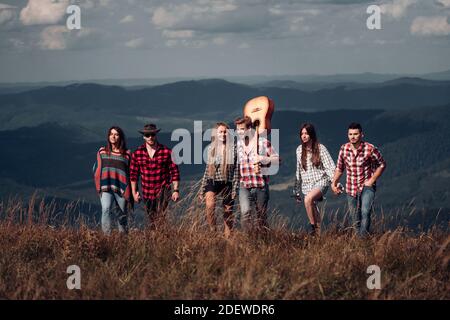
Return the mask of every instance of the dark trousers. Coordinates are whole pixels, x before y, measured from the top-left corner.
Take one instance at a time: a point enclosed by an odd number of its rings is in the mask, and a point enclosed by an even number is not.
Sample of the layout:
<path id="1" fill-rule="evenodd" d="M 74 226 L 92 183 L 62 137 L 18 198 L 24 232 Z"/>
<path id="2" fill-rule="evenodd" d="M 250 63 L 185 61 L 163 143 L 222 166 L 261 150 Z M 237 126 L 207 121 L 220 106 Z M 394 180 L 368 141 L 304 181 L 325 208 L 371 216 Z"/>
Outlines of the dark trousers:
<path id="1" fill-rule="evenodd" d="M 149 227 L 153 229 L 160 224 L 165 221 L 166 214 L 166 210 L 168 206 L 171 195 L 171 189 L 169 188 L 163 187 L 161 191 L 158 196 L 154 199 L 145 199 L 145 210 L 147 214 L 149 221 Z"/>

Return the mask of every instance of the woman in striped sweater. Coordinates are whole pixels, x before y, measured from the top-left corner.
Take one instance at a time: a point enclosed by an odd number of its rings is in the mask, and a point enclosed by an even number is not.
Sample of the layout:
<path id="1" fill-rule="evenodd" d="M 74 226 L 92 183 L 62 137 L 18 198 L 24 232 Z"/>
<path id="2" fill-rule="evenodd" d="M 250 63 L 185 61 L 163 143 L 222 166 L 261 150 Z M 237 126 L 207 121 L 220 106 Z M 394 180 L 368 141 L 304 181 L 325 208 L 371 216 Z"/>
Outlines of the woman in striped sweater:
<path id="1" fill-rule="evenodd" d="M 120 232 L 127 232 L 127 216 L 128 206 L 131 202 L 129 166 L 131 158 L 131 153 L 126 146 L 125 136 L 123 130 L 117 126 L 113 126 L 108 131 L 106 146 L 100 148 L 97 154 L 97 160 L 93 167 L 96 189 L 99 194 L 102 208 L 102 216 L 101 221 L 102 225 L 102 229 L 105 234 L 110 234 L 111 230 L 111 216 L 114 203 L 118 208 L 118 227 Z"/>

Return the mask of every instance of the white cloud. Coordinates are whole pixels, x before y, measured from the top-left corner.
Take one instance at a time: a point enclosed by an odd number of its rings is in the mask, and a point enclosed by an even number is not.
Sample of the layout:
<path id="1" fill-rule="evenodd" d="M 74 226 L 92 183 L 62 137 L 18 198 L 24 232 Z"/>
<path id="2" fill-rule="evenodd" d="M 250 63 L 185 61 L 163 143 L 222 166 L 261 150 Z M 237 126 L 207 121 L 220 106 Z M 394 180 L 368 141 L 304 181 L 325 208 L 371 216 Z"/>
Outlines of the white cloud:
<path id="1" fill-rule="evenodd" d="M 172 39 L 183 38 L 191 38 L 194 36 L 194 32 L 191 30 L 179 30 L 175 31 L 169 30 L 163 30 L 162 34 L 163 36 L 163 37 Z"/>
<path id="2" fill-rule="evenodd" d="M 202 24 L 207 26 L 214 22 L 221 25 L 223 20 L 229 14 L 237 10 L 238 6 L 234 2 L 234 0 L 215 0 L 211 1 L 207 0 L 198 0 L 180 4 L 171 4 L 157 7 L 153 12 L 152 19 L 152 23 L 158 28 L 192 29 L 185 26 L 201 26 Z"/>
<path id="3" fill-rule="evenodd" d="M 330 43 L 331 46 L 352 46 L 356 44 L 356 40 L 349 37 L 343 37 L 345 38 L 341 39 L 332 40 Z"/>
<path id="4" fill-rule="evenodd" d="M 44 50 L 63 50 L 67 48 L 67 43 L 66 38 L 64 34 L 70 31 L 64 26 L 49 26 L 44 29 L 40 34 L 41 40 L 39 44 L 40 48 Z"/>
<path id="5" fill-rule="evenodd" d="M 14 19 L 16 15 L 16 7 L 0 3 L 0 25 L 4 24 Z"/>
<path id="6" fill-rule="evenodd" d="M 41 31 L 40 36 L 40 40 L 38 44 L 39 48 L 43 50 L 54 50 L 77 49 L 85 49 L 94 48 L 101 44 L 104 39 L 104 35 L 97 30 L 89 28 L 83 28 L 80 30 L 70 30 L 64 25 L 55 25 L 53 26 L 48 26 Z"/>
<path id="7" fill-rule="evenodd" d="M 145 42 L 143 38 L 135 38 L 125 43 L 125 45 L 126 47 L 135 49 L 140 48 L 144 46 Z"/>
<path id="8" fill-rule="evenodd" d="M 151 21 L 157 30 L 161 31 L 162 37 L 170 40 L 181 39 L 185 41 L 166 41 L 166 46 L 173 47 L 178 45 L 195 48 L 201 48 L 208 44 L 220 45 L 225 38 L 227 42 L 237 38 L 241 34 L 255 34 L 267 34 L 267 30 L 277 21 L 284 18 L 270 13 L 267 4 L 265 0 L 238 1 L 232 0 L 187 0 L 183 2 L 175 3 L 160 2 L 162 3 L 146 10 L 151 14 Z"/>
<path id="9" fill-rule="evenodd" d="M 21 10 L 20 14 L 20 18 L 21 22 L 25 25 L 30 25 L 55 24 L 59 22 L 64 16 L 67 8 L 69 4 L 69 0 L 29 0 L 27 5 Z"/>
<path id="10" fill-rule="evenodd" d="M 395 19 L 398 19 L 404 16 L 408 8 L 417 2 L 417 0 L 392 0 L 392 2 L 380 5 L 382 14 L 388 15 L 389 16 Z"/>
<path id="11" fill-rule="evenodd" d="M 248 43 L 244 42 L 242 43 L 237 47 L 240 49 L 249 49 L 250 47 L 250 45 Z"/>
<path id="12" fill-rule="evenodd" d="M 227 43 L 227 39 L 226 39 L 223 37 L 217 37 L 215 38 L 214 38 L 212 42 L 217 45 L 222 46 L 220 45 L 225 45 Z"/>
<path id="13" fill-rule="evenodd" d="M 200 40 L 180 39 L 170 39 L 165 42 L 165 43 L 167 47 L 173 47 L 180 46 L 190 48 L 203 48 L 207 46 L 208 42 L 205 40 Z"/>
<path id="14" fill-rule="evenodd" d="M 168 28 L 172 27 L 177 23 L 184 18 L 181 11 L 178 14 L 170 12 L 169 10 L 164 7 L 158 7 L 154 12 L 152 17 L 152 21 L 155 26 L 162 28 Z"/>
<path id="15" fill-rule="evenodd" d="M 23 40 L 15 38 L 11 38 L 10 40 L 9 38 L 9 43 L 11 44 L 13 48 L 19 50 L 19 51 L 23 51 L 27 46 Z"/>
<path id="16" fill-rule="evenodd" d="M 450 35 L 450 25 L 446 16 L 434 16 L 432 17 L 419 17 L 415 18 L 412 24 L 410 29 L 412 34 L 422 36 L 441 36 Z"/>
<path id="17" fill-rule="evenodd" d="M 78 5 L 84 9 L 100 8 L 111 7 L 113 4 L 111 0 L 71 0 L 71 3 L 77 4 Z"/>
<path id="18" fill-rule="evenodd" d="M 120 23 L 123 24 L 127 23 L 131 23 L 135 21 L 134 18 L 134 16 L 132 15 L 128 15 L 126 16 L 120 20 Z"/>
<path id="19" fill-rule="evenodd" d="M 446 8 L 450 8 L 450 0 L 437 0 L 437 2 Z"/>
<path id="20" fill-rule="evenodd" d="M 106 7 L 110 5 L 111 1 L 112 0 L 99 0 L 100 6 Z"/>

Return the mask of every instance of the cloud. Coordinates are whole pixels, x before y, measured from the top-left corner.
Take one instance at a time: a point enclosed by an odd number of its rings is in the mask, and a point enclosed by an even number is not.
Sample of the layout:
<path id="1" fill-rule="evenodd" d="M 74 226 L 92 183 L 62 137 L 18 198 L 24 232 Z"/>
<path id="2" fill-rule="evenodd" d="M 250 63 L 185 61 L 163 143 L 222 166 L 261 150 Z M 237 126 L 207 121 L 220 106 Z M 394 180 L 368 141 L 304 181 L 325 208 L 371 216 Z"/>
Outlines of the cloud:
<path id="1" fill-rule="evenodd" d="M 419 17 L 415 18 L 412 24 L 410 29 L 412 34 L 420 36 L 443 36 L 450 35 L 450 25 L 446 16 L 434 16 L 432 17 Z"/>
<path id="2" fill-rule="evenodd" d="M 218 0 L 212 1 L 198 0 L 179 4 L 170 4 L 157 7 L 153 12 L 151 20 L 154 26 L 159 29 L 184 30 L 192 30 L 211 33 L 233 32 L 231 33 L 243 32 L 262 28 L 268 22 L 263 19 L 269 15 L 266 8 L 263 10 L 255 4 L 253 8 L 244 5 L 239 7 L 237 3 L 233 0 Z"/>
<path id="3" fill-rule="evenodd" d="M 392 0 L 392 2 L 384 4 L 380 6 L 382 14 L 388 15 L 389 16 L 395 19 L 398 19 L 404 16 L 408 8 L 417 2 L 417 0 Z"/>
<path id="4" fill-rule="evenodd" d="M 126 42 L 125 45 L 126 47 L 135 49 L 140 48 L 142 48 L 144 46 L 145 42 L 143 38 L 136 38 Z"/>
<path id="5" fill-rule="evenodd" d="M 240 44 L 239 44 L 238 48 L 241 49 L 249 49 L 251 47 L 248 43 L 244 42 Z"/>
<path id="6" fill-rule="evenodd" d="M 134 18 L 134 16 L 132 15 L 128 15 L 126 16 L 120 20 L 120 23 L 123 24 L 127 23 L 131 23 L 135 21 Z"/>
<path id="7" fill-rule="evenodd" d="M 450 0 L 437 0 L 438 3 L 446 8 L 450 8 Z"/>
<path id="8" fill-rule="evenodd" d="M 69 0 L 29 0 L 27 5 L 21 10 L 20 15 L 20 19 L 23 24 L 28 26 L 33 25 L 57 24 L 64 16 L 67 8 L 69 4 Z"/>
<path id="9" fill-rule="evenodd" d="M 16 12 L 17 8 L 16 7 L 0 3 L 0 25 L 5 24 L 13 20 L 16 16 Z"/>
<path id="10" fill-rule="evenodd" d="M 212 40 L 212 42 L 216 45 L 221 46 L 226 44 L 228 40 L 223 37 L 217 37 Z"/>
<path id="11" fill-rule="evenodd" d="M 43 29 L 40 34 L 40 40 L 38 43 L 39 48 L 43 50 L 54 50 L 77 49 L 86 49 L 95 48 L 105 42 L 105 36 L 100 31 L 90 28 L 84 28 L 80 30 L 70 30 L 65 26 L 56 25 L 54 26 L 49 26 Z"/>
<path id="12" fill-rule="evenodd" d="M 44 29 L 41 33 L 41 40 L 39 44 L 40 48 L 44 50 L 63 50 L 67 48 L 67 43 L 64 34 L 70 31 L 64 26 L 49 26 Z"/>
<path id="13" fill-rule="evenodd" d="M 76 0 L 74 4 L 80 5 L 82 8 L 86 9 L 90 9 L 96 7 L 106 7 L 111 5 L 113 1 L 109 0 Z M 71 1 L 74 2 L 74 0 Z"/>
<path id="14" fill-rule="evenodd" d="M 186 41 L 166 41 L 166 45 L 172 47 L 176 45 L 186 45 L 191 40 L 191 47 L 204 47 L 205 42 L 216 45 L 222 41 L 217 39 L 236 40 L 236 43 L 242 42 L 243 38 L 274 38 L 297 37 L 309 30 L 301 16 L 317 16 L 322 12 L 317 9 L 300 8 L 297 3 L 287 3 L 283 5 L 269 0 L 244 0 L 240 1 L 230 0 L 216 0 L 212 1 L 202 0 L 190 0 L 182 3 L 169 3 L 165 2 L 160 5 L 148 10 L 151 14 L 151 21 L 157 30 L 161 31 L 162 37 L 171 40 L 182 38 Z"/>
<path id="15" fill-rule="evenodd" d="M 163 30 L 162 34 L 164 38 L 174 39 L 193 38 L 194 34 L 194 31 L 192 30 L 178 30 L 174 31 L 170 30 Z"/>

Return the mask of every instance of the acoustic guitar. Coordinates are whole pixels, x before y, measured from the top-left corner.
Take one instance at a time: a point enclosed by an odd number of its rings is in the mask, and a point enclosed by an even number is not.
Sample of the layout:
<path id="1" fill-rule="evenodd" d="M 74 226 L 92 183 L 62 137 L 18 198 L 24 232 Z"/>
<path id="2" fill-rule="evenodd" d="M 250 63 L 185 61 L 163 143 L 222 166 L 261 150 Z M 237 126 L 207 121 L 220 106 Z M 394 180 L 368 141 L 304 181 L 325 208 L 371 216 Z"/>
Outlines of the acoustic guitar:
<path id="1" fill-rule="evenodd" d="M 252 99 L 248 101 L 245 105 L 243 110 L 244 116 L 247 116 L 251 118 L 254 127 L 257 128 L 257 132 L 260 134 L 266 130 L 269 135 L 271 128 L 271 118 L 274 111 L 274 105 L 273 101 L 269 98 L 265 96 L 260 96 Z"/>
<path id="2" fill-rule="evenodd" d="M 244 116 L 247 116 L 251 118 L 253 126 L 256 128 L 257 141 L 256 146 L 256 153 L 259 154 L 259 135 L 265 132 L 269 135 L 271 128 L 271 118 L 274 111 L 274 105 L 273 101 L 269 98 L 265 96 L 260 96 L 252 99 L 248 101 L 245 105 L 243 110 Z M 254 169 L 256 174 L 261 173 L 261 163 L 254 163 Z"/>

